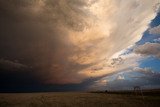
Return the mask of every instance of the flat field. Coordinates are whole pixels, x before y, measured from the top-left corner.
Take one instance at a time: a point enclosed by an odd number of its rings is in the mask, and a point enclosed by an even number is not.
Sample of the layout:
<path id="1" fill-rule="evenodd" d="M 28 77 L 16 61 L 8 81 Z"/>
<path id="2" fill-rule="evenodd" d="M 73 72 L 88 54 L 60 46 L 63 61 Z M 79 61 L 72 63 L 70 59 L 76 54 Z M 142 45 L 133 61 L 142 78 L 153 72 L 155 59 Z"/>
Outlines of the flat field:
<path id="1" fill-rule="evenodd" d="M 160 96 L 155 94 L 154 95 L 150 94 L 151 95 L 136 95 L 129 93 L 98 93 L 72 92 L 50 92 L 48 93 L 0 93 L 0 107 L 160 107 Z"/>

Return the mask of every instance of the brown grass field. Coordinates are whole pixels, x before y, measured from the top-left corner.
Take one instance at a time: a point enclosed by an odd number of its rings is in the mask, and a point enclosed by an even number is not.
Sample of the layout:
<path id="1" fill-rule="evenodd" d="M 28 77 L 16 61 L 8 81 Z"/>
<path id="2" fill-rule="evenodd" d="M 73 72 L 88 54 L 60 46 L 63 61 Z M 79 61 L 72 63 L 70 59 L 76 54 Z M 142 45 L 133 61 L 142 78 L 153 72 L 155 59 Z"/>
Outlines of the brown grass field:
<path id="1" fill-rule="evenodd" d="M 101 92 L 59 92 L 51 92 L 47 93 L 1 93 L 0 96 L 0 107 L 159 107 L 160 105 L 160 94 L 155 92 L 156 93 L 150 93 L 149 91 L 149 94 L 144 93 L 143 96 L 139 94 L 140 95 L 136 95 L 132 92 L 133 93 L 128 92 L 122 93 L 124 92 L 109 92 L 107 93 Z"/>

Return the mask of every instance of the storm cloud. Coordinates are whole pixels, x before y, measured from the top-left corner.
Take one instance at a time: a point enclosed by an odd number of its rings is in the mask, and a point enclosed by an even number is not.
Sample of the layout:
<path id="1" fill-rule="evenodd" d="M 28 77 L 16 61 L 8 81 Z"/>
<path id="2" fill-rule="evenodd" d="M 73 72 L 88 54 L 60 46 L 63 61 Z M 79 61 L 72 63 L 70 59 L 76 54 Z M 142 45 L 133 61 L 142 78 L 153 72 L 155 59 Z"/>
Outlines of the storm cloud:
<path id="1" fill-rule="evenodd" d="M 141 37 L 142 33 L 147 29 L 150 22 L 156 15 L 153 7 L 157 4 L 157 0 L 135 0 L 128 1 L 124 0 L 116 1 L 118 0 L 98 0 L 100 1 L 92 0 L 1 0 L 0 3 L 0 64 L 0 74 L 1 74 L 8 79 L 11 78 L 21 77 L 23 75 L 28 75 L 29 79 L 32 75 L 37 84 L 78 84 L 82 83 L 87 79 L 91 77 L 98 77 L 109 74 L 113 72 L 112 67 L 108 69 L 105 65 L 107 65 L 105 59 L 109 59 L 116 53 L 124 49 L 138 41 Z M 101 69 L 96 69 L 97 73 L 91 73 L 94 68 L 99 68 Z M 28 78 L 21 80 L 22 81 L 28 81 Z M 9 84 L 6 79 L 6 82 L 3 81 L 4 84 Z M 121 63 L 121 59 L 119 59 L 117 63 Z M 11 76 L 14 70 L 14 77 Z"/>

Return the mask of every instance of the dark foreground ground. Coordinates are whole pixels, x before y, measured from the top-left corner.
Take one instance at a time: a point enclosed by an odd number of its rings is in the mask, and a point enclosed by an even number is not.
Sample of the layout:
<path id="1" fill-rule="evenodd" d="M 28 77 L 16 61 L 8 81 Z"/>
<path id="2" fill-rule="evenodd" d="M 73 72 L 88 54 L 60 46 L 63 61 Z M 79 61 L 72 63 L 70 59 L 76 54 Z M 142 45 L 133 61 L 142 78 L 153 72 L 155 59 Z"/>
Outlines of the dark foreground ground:
<path id="1" fill-rule="evenodd" d="M 92 93 L 72 92 L 54 92 L 50 93 L 3 93 L 0 94 L 0 107 L 160 107 L 160 96 L 157 92 L 152 94 L 152 93 L 144 95 L 142 96 L 141 94 L 137 95 L 136 95 L 133 93 L 126 92 L 124 93 L 115 93 L 117 92 L 109 93 L 100 93 L 96 92 Z"/>

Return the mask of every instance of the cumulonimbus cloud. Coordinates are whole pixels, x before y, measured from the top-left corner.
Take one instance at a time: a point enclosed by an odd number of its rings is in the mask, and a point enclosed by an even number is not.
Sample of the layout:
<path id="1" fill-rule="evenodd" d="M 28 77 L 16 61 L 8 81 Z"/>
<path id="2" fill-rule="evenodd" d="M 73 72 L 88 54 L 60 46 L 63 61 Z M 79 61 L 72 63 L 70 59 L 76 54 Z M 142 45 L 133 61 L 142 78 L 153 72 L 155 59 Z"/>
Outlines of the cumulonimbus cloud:
<path id="1" fill-rule="evenodd" d="M 24 64 L 28 66 L 32 66 L 32 68 L 41 79 L 43 83 L 59 84 L 78 83 L 82 82 L 84 79 L 89 78 L 93 75 L 98 76 L 114 72 L 105 68 L 101 69 L 95 74 L 94 73 L 90 74 L 92 70 L 91 68 L 101 68 L 105 66 L 106 62 L 105 63 L 104 59 L 110 59 L 111 56 L 133 44 L 140 39 L 143 32 L 147 29 L 150 22 L 156 15 L 156 14 L 153 8 L 157 3 L 157 0 L 128 0 L 130 1 L 122 0 L 118 1 L 114 0 L 45 0 L 4 0 L 0 1 L 1 11 L 0 23 L 1 21 L 0 30 L 1 34 L 0 39 L 0 57 L 5 58 L 18 60 Z"/>

